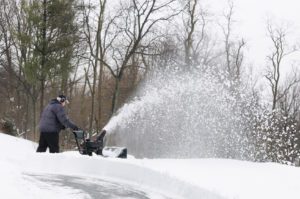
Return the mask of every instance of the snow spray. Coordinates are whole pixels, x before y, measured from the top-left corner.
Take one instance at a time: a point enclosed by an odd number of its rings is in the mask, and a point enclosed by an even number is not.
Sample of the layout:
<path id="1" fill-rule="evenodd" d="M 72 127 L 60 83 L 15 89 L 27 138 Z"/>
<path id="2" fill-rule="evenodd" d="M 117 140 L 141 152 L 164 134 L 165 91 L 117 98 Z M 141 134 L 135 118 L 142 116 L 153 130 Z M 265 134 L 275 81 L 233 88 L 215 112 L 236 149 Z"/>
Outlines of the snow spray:
<path id="1" fill-rule="evenodd" d="M 175 71 L 171 72 L 158 72 L 144 82 L 137 91 L 134 97 L 120 109 L 104 128 L 109 133 L 113 134 L 117 144 L 127 147 L 130 153 L 138 157 L 161 158 L 211 158 L 216 157 L 244 159 L 244 156 L 247 150 L 247 139 L 243 134 L 246 124 L 243 123 L 241 117 L 241 104 L 247 105 L 248 101 L 242 103 L 230 92 L 226 83 L 222 82 L 211 73 L 201 73 L 196 71 L 182 72 Z"/>

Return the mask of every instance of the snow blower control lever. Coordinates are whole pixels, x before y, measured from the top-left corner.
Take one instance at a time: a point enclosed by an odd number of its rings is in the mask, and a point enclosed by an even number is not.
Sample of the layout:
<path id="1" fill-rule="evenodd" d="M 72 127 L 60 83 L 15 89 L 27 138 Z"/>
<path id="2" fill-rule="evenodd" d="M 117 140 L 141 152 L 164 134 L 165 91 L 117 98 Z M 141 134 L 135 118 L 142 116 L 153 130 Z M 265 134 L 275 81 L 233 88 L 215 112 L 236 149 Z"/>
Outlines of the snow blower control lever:
<path id="1" fill-rule="evenodd" d="M 78 148 L 80 154 L 92 156 L 93 152 L 98 155 L 100 155 L 104 157 L 126 158 L 127 158 L 127 149 L 123 147 L 104 147 L 104 138 L 106 134 L 106 130 L 102 130 L 102 131 L 98 137 L 94 140 L 96 141 L 90 141 L 92 140 L 86 138 L 86 133 L 82 130 L 76 130 L 78 131 L 73 131 L 73 133 L 75 137 L 76 144 Z"/>

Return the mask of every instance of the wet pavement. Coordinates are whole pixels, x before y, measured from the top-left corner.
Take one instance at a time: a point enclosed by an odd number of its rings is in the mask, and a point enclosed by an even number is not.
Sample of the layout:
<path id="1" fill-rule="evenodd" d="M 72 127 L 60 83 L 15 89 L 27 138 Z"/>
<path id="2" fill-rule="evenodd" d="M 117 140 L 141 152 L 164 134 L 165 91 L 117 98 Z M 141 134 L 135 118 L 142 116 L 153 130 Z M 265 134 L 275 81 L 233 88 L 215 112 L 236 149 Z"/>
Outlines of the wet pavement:
<path id="1" fill-rule="evenodd" d="M 167 197 L 160 194 L 142 190 L 127 184 L 116 182 L 112 182 L 107 180 L 96 178 L 83 177 L 62 175 L 45 175 L 29 174 L 25 174 L 29 177 L 41 182 L 45 183 L 54 187 L 56 186 L 63 187 L 70 189 L 74 189 L 74 194 L 81 194 L 84 199 L 128 199 L 172 199 L 169 197 Z"/>

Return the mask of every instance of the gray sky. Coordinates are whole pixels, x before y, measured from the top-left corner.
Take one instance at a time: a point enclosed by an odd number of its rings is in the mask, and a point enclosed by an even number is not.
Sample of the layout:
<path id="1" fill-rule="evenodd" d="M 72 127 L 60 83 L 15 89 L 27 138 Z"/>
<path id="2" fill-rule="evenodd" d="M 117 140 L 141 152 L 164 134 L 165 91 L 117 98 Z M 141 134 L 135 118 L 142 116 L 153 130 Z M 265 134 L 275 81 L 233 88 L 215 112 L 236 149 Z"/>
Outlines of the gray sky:
<path id="1" fill-rule="evenodd" d="M 245 39 L 247 43 L 247 54 L 249 58 L 248 62 L 255 64 L 256 70 L 260 71 L 266 63 L 266 58 L 265 58 L 270 51 L 270 42 L 267 36 L 266 23 L 269 19 L 274 23 L 280 25 L 282 24 L 288 27 L 288 41 L 290 45 L 299 44 L 300 42 L 300 0 L 231 0 L 234 4 L 235 9 L 234 14 L 235 23 L 234 26 L 234 32 Z M 213 12 L 216 16 L 216 17 L 221 16 L 225 9 L 228 8 L 228 0 L 202 0 L 209 6 L 209 10 Z M 293 55 L 289 56 L 287 62 L 294 61 L 300 62 L 300 53 L 294 53 Z"/>

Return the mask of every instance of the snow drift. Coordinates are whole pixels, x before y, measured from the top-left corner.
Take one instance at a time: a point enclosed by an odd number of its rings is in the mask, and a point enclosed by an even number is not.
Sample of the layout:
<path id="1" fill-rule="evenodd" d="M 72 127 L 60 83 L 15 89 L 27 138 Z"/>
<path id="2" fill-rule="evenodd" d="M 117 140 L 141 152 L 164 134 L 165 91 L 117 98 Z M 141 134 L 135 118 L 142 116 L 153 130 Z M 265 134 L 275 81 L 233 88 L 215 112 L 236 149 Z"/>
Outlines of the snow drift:
<path id="1" fill-rule="evenodd" d="M 22 198 L 40 198 L 41 194 L 48 198 L 88 198 L 88 193 L 78 193 L 78 190 L 71 189 L 64 187 L 52 187 L 44 183 L 33 181 L 27 174 L 40 175 L 58 174 L 91 178 L 100 178 L 128 184 L 168 196 L 172 198 L 197 199 L 223 199 L 227 198 L 244 199 L 264 199 L 268 198 L 277 199 L 287 198 L 291 199 L 295 199 L 299 198 L 300 192 L 300 184 L 298 183 L 300 176 L 300 172 L 299 168 L 271 163 L 255 163 L 243 161 L 220 159 L 107 159 L 97 156 L 90 157 L 81 155 L 76 152 L 66 152 L 58 154 L 51 154 L 47 153 L 39 154 L 35 153 L 36 148 L 36 144 L 25 140 L 0 133 L 0 173 L 1 177 L 0 184 L 0 194 L 6 198 L 11 198 L 15 199 Z"/>

